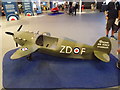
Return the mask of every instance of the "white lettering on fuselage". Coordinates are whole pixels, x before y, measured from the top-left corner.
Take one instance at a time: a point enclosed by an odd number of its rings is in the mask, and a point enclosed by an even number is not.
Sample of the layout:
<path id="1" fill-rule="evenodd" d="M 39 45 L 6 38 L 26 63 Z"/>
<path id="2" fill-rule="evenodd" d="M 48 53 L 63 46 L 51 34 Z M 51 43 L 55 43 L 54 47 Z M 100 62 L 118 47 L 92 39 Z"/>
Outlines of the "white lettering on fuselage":
<path id="1" fill-rule="evenodd" d="M 68 54 L 72 53 L 72 48 L 70 46 L 66 46 L 66 53 Z"/>
<path id="2" fill-rule="evenodd" d="M 70 54 L 72 52 L 72 48 L 69 46 L 63 46 L 62 44 L 61 48 L 62 47 L 60 51 L 60 53 L 65 53 Z"/>
<path id="3" fill-rule="evenodd" d="M 66 47 L 62 45 L 61 47 L 62 47 L 60 51 L 60 53 L 65 53 L 64 50 Z"/>
<path id="4" fill-rule="evenodd" d="M 86 48 L 82 48 L 81 51 L 81 56 L 86 50 Z"/>
<path id="5" fill-rule="evenodd" d="M 79 54 L 80 53 L 80 55 L 83 55 L 83 53 L 85 53 L 86 52 L 86 48 L 81 48 L 81 51 L 80 48 L 77 47 L 77 48 L 76 47 L 74 49 L 71 46 L 65 46 L 63 45 L 61 47 L 60 53 L 66 53 L 66 54 L 71 54 L 72 52 L 73 51 L 74 54 Z M 76 51 L 77 50 L 77 51 Z M 79 50 L 80 50 L 80 51 Z M 76 53 L 77 52 L 77 53 Z"/>

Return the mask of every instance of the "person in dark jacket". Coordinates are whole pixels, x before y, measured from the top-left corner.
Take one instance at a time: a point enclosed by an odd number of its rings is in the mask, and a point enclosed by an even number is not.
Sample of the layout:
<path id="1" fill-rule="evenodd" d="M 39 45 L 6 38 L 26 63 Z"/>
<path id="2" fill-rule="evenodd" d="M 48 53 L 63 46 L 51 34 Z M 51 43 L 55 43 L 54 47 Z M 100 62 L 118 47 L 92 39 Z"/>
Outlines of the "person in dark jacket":
<path id="1" fill-rule="evenodd" d="M 73 17 L 73 13 L 74 9 L 72 5 L 69 7 L 69 15 L 72 15 Z"/>
<path id="2" fill-rule="evenodd" d="M 112 0 L 112 1 L 108 3 L 107 13 L 106 17 L 107 21 L 106 28 L 106 37 L 108 37 L 109 32 L 112 27 L 112 29 L 111 38 L 115 39 L 116 41 L 117 39 L 114 35 L 116 27 L 115 29 L 115 21 L 117 17 L 118 19 L 118 12 L 120 9 L 119 1 L 118 3 L 117 0 Z"/>
<path id="3" fill-rule="evenodd" d="M 78 8 L 78 3 L 76 3 L 74 9 L 75 15 L 76 17 L 76 11 Z"/>

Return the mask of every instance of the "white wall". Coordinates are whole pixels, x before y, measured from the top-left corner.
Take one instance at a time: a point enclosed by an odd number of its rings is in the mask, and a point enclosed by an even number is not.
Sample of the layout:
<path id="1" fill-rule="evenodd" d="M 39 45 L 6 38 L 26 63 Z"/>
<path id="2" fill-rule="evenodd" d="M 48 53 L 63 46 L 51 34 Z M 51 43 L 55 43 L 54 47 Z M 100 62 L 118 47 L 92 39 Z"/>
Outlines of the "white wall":
<path id="1" fill-rule="evenodd" d="M 112 0 L 106 0 L 106 4 L 107 4 Z M 120 0 L 116 0 L 119 1 L 120 3 Z"/>
<path id="2" fill-rule="evenodd" d="M 107 4 L 112 0 L 106 0 L 106 4 Z"/>

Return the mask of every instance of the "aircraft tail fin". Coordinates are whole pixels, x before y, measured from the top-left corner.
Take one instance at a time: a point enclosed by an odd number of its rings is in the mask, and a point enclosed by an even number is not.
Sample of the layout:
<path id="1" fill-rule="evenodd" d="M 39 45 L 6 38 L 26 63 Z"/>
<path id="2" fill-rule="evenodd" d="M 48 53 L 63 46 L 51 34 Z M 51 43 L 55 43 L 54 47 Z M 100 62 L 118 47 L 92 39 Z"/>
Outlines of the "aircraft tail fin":
<path id="1" fill-rule="evenodd" d="M 95 43 L 93 47 L 94 47 L 94 54 L 96 57 L 104 62 L 109 62 L 110 60 L 109 56 L 111 49 L 111 43 L 109 38 L 105 37 L 101 37 L 99 40 L 98 39 L 96 43 Z"/>

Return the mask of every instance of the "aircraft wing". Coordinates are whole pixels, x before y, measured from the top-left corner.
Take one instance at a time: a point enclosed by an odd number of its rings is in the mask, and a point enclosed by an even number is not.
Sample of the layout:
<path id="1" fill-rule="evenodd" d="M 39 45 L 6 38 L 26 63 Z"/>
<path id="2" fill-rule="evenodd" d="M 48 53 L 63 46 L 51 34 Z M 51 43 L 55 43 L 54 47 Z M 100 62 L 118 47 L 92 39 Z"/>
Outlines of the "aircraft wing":
<path id="1" fill-rule="evenodd" d="M 110 58 L 108 54 L 104 52 L 95 50 L 94 53 L 95 56 L 99 59 L 104 62 L 109 62 L 110 60 Z"/>
<path id="2" fill-rule="evenodd" d="M 19 48 L 11 57 L 11 59 L 17 59 L 25 56 L 30 54 L 34 52 L 38 49 L 38 46 L 36 44 L 30 43 L 26 43 L 26 44 Z"/>

